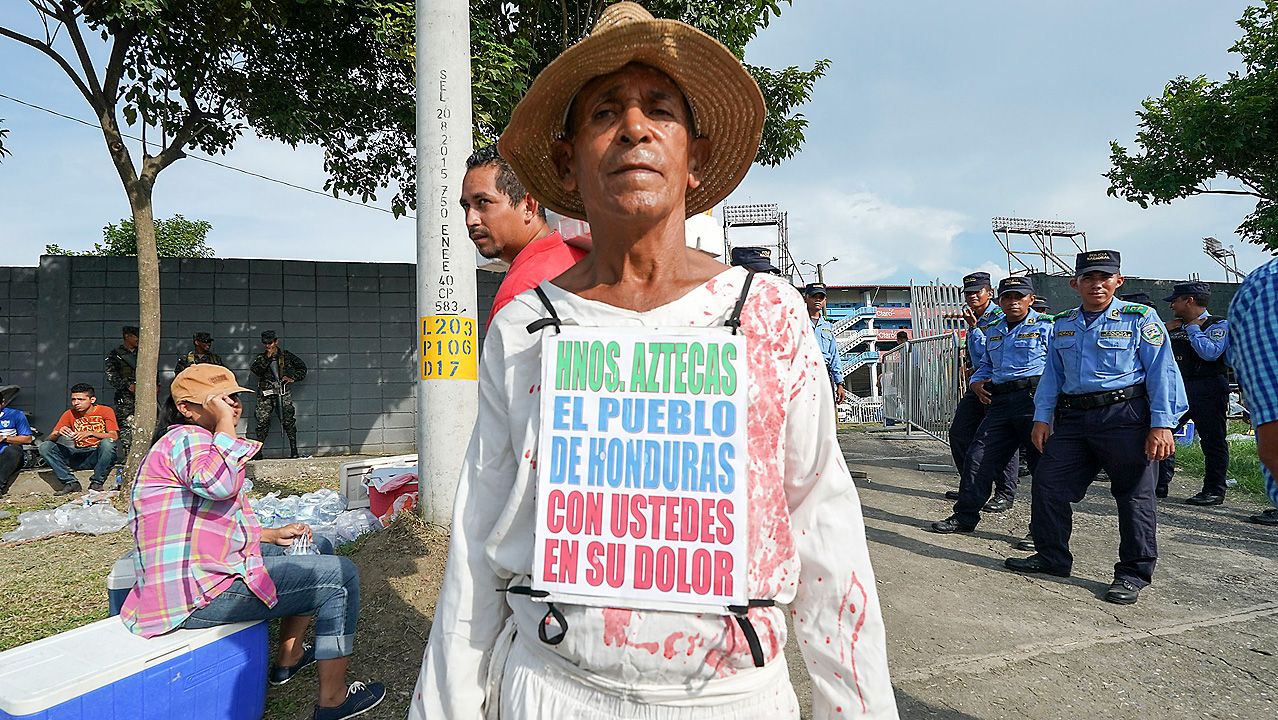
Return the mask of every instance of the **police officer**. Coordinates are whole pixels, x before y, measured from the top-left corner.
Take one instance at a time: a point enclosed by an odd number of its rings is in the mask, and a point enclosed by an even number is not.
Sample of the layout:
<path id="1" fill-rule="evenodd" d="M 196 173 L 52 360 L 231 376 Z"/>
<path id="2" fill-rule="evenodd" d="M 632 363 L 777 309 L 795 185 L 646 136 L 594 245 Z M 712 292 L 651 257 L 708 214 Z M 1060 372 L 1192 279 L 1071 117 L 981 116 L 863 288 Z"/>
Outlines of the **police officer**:
<path id="1" fill-rule="evenodd" d="M 114 390 L 113 410 L 119 424 L 118 437 L 119 448 L 116 457 L 122 461 L 126 461 L 130 451 L 133 420 L 136 403 L 136 371 L 139 340 L 139 328 L 135 326 L 122 326 L 122 343 L 111 351 L 105 359 L 104 368 L 107 382 Z"/>
<path id="2" fill-rule="evenodd" d="M 1153 302 L 1150 296 L 1144 292 L 1136 292 L 1138 293 L 1125 294 L 1119 295 L 1119 299 L 1125 302 L 1143 304 L 1143 305 L 1152 306 Z"/>
<path id="3" fill-rule="evenodd" d="M 1036 394 L 1032 441 L 1043 454 L 1037 466 L 1032 491 L 1031 531 L 1037 552 L 1026 558 L 1007 558 L 1005 566 L 1017 572 L 1069 576 L 1073 565 L 1068 543 L 1072 528 L 1072 504 L 1082 500 L 1099 467 L 1107 470 L 1118 511 L 1120 539 L 1118 564 L 1105 600 L 1120 604 L 1136 603 L 1140 590 L 1151 582 L 1157 557 L 1155 488 L 1158 463 L 1173 450 L 1172 430 L 1188 407 L 1184 386 L 1177 372 L 1164 325 L 1150 306 L 1116 300 L 1113 294 L 1123 282 L 1118 251 L 1096 250 L 1078 254 L 1072 286 L 1082 298 L 1081 306 L 1056 315 L 1046 368 Z"/>
<path id="4" fill-rule="evenodd" d="M 193 350 L 189 351 L 178 359 L 175 368 L 175 375 L 195 364 L 213 364 L 226 366 L 218 354 L 212 352 L 213 337 L 207 332 L 198 332 L 193 335 Z"/>
<path id="5" fill-rule="evenodd" d="M 291 458 L 300 456 L 297 449 L 295 409 L 291 399 L 290 385 L 306 377 L 307 368 L 304 362 L 294 354 L 280 347 L 276 331 L 268 330 L 261 333 L 261 341 L 265 350 L 256 356 L 250 366 L 250 371 L 258 377 L 258 401 L 255 413 L 257 440 L 264 444 L 268 436 L 272 415 L 278 411 L 281 417 L 281 425 L 288 438 Z"/>
<path id="6" fill-rule="evenodd" d="M 1002 311 L 994 301 L 990 274 L 977 271 L 964 277 L 962 287 L 965 303 L 963 316 L 969 327 L 966 338 L 964 362 L 969 375 L 979 363 L 984 351 L 984 329 L 1002 319 Z M 949 431 L 950 446 L 954 463 L 960 475 L 960 488 L 963 481 L 962 476 L 966 471 L 968 450 L 985 415 L 985 405 L 969 387 L 958 403 Z M 997 483 L 996 497 L 1014 497 L 1018 474 L 1019 453 L 1009 461 L 1005 473 Z M 960 491 L 946 491 L 946 498 L 953 500 L 959 500 Z"/>
<path id="7" fill-rule="evenodd" d="M 1050 308 L 1048 303 L 1045 298 L 1035 295 L 1031 304 L 1031 309 L 1040 314 L 1039 320 L 1042 321 L 1050 320 L 1050 317 L 1042 317 L 1050 314 Z"/>
<path id="8" fill-rule="evenodd" d="M 844 402 L 846 391 L 842 384 L 844 377 L 843 366 L 832 324 L 823 316 L 827 298 L 826 286 L 821 283 L 808 283 L 802 291 L 818 344 L 821 350 L 832 385 L 832 391 L 836 404 Z"/>
<path id="9" fill-rule="evenodd" d="M 1029 439 L 1034 411 L 1033 395 L 1044 369 L 1053 326 L 1030 307 L 1034 298 L 1032 283 L 1025 277 L 1010 277 L 1000 281 L 998 301 L 1004 316 L 985 331 L 986 349 L 970 381 L 970 389 L 984 402 L 989 402 L 988 410 L 968 453 L 969 472 L 963 473 L 959 498 L 950 517 L 930 526 L 937 533 L 971 532 L 980 521 L 980 511 L 990 498 L 994 483 L 1004 472 L 1008 462 Z M 1031 444 L 1026 459 L 1032 472 L 1037 464 L 1039 453 Z M 1006 504 L 986 510 L 1001 511 L 1009 509 L 1012 501 L 1008 497 Z"/>
<path id="10" fill-rule="evenodd" d="M 1189 420 L 1193 420 L 1205 458 L 1204 482 L 1201 491 L 1184 502 L 1193 505 L 1217 505 L 1222 503 L 1226 492 L 1226 478 L 1229 462 L 1229 450 L 1226 433 L 1229 392 L 1225 354 L 1229 344 L 1228 322 L 1223 318 L 1210 315 L 1207 309 L 1211 293 L 1209 285 L 1202 282 L 1176 283 L 1172 293 L 1164 300 L 1170 303 L 1176 319 L 1167 324 L 1170 343 L 1188 395 L 1189 412 L 1179 420 L 1178 429 Z M 1175 454 L 1161 462 L 1156 495 L 1161 498 L 1167 497 L 1169 484 L 1175 472 Z"/>

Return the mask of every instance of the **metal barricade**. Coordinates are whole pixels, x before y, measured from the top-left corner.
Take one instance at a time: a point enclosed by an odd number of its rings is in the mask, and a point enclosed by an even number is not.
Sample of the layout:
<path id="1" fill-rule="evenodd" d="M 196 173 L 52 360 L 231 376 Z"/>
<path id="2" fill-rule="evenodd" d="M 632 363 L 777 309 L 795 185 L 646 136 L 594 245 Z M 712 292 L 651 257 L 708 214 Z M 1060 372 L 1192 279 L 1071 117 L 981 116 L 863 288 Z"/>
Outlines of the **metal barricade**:
<path id="1" fill-rule="evenodd" d="M 908 433 L 918 430 L 935 439 L 948 444 L 948 430 L 963 390 L 961 367 L 961 350 L 956 334 L 946 334 L 911 340 L 881 354 L 880 373 L 883 403 L 882 414 L 884 419 L 905 423 Z"/>

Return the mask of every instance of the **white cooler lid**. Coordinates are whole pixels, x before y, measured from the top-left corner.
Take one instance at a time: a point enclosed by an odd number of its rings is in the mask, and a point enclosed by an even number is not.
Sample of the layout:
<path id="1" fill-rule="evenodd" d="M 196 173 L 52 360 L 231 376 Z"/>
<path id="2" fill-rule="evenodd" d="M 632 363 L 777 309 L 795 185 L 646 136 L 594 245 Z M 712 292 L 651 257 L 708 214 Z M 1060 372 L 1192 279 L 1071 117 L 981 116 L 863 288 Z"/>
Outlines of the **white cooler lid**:
<path id="1" fill-rule="evenodd" d="M 257 623 L 252 622 L 223 625 L 205 630 L 177 630 L 155 638 L 145 639 L 129 631 L 118 616 L 105 619 L 0 653 L 0 710 L 10 715 L 21 716 L 37 713 L 234 634 Z"/>

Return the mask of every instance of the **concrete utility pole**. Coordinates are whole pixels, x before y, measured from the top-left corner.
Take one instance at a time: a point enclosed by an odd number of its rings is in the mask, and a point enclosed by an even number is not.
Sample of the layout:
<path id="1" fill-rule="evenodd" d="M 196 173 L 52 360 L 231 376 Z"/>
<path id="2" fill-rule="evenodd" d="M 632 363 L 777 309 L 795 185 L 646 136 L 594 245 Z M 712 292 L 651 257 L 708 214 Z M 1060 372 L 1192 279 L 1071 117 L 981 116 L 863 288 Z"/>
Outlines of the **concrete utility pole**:
<path id="1" fill-rule="evenodd" d="M 419 356 L 418 361 L 417 434 L 420 513 L 426 521 L 449 525 L 463 458 L 477 415 L 477 376 L 478 348 L 475 256 L 458 203 L 466 159 L 472 151 L 472 124 L 468 0 L 433 0 L 417 3 L 417 117 L 417 269 Z"/>

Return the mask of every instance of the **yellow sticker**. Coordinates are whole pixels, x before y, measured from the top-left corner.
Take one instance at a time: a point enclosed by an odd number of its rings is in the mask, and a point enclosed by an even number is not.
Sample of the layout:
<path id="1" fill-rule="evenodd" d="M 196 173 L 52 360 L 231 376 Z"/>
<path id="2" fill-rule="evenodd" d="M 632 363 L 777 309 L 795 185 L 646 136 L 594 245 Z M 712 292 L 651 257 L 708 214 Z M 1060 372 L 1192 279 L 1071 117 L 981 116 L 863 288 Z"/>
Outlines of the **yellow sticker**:
<path id="1" fill-rule="evenodd" d="M 421 344 L 421 379 L 426 380 L 477 380 L 477 356 L 475 321 L 466 317 L 443 315 L 421 317 L 420 322 Z"/>

